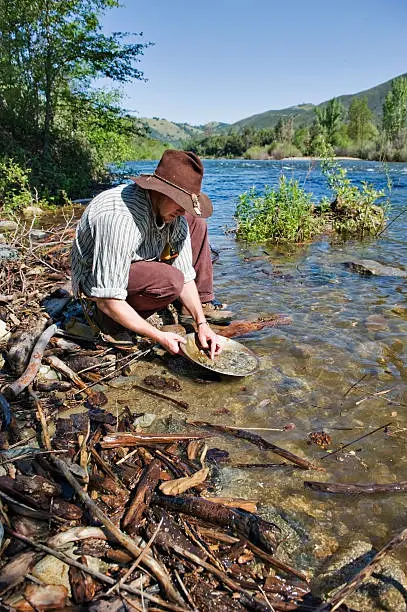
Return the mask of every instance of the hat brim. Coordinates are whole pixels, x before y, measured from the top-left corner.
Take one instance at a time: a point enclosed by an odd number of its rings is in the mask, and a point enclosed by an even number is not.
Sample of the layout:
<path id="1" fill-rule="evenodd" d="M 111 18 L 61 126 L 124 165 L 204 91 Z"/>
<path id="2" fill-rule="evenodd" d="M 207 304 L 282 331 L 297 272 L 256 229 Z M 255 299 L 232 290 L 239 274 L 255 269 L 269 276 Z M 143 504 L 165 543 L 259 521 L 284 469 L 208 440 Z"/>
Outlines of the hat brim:
<path id="1" fill-rule="evenodd" d="M 134 177 L 130 177 L 137 185 L 144 189 L 157 191 L 166 195 L 191 214 L 196 217 L 207 218 L 211 216 L 213 211 L 212 203 L 209 197 L 205 194 L 201 192 L 199 195 L 198 200 L 200 205 L 201 215 L 198 214 L 194 209 L 193 202 L 191 196 L 183 191 L 161 180 L 155 176 L 146 174 Z"/>

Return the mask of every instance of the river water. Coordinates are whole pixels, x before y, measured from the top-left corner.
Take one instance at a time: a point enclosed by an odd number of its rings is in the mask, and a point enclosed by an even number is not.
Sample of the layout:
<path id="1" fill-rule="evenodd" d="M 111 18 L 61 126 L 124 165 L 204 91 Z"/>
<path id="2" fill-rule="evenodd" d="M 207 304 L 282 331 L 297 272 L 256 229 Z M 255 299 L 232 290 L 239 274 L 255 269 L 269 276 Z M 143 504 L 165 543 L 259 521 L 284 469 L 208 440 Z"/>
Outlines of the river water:
<path id="1" fill-rule="evenodd" d="M 249 469 L 232 468 L 235 463 L 279 462 L 279 458 L 241 441 L 230 442 L 224 438 L 212 439 L 213 445 L 230 451 L 230 461 L 216 470 L 218 493 L 258 499 L 260 511 L 266 516 L 274 509 L 287 520 L 299 539 L 293 559 L 304 569 L 317 566 L 318 562 L 356 538 L 379 547 L 397 531 L 407 526 L 407 494 L 398 493 L 364 496 L 328 495 L 305 489 L 302 482 L 307 479 L 348 483 L 386 483 L 405 480 L 407 456 L 407 282 L 401 277 L 363 276 L 346 268 L 343 263 L 353 259 L 370 259 L 407 270 L 407 214 L 400 214 L 407 205 L 407 164 L 390 164 L 387 168 L 393 183 L 389 217 L 395 220 L 380 238 L 363 242 L 332 243 L 327 237 L 299 246 L 252 246 L 236 242 L 234 235 L 224 231 L 234 225 L 233 217 L 238 195 L 253 186 L 276 185 L 281 174 L 299 179 L 317 200 L 329 191 L 316 163 L 312 168 L 307 160 L 288 161 L 206 160 L 203 190 L 213 199 L 214 213 L 208 222 L 212 246 L 219 251 L 219 259 L 214 267 L 216 296 L 227 302 L 239 320 L 275 313 L 286 314 L 292 318 L 291 325 L 262 330 L 241 339 L 260 356 L 261 368 L 254 376 L 243 379 L 226 379 L 211 385 L 198 385 L 185 376 L 184 389 L 192 397 L 189 417 L 246 428 L 259 428 L 258 433 L 275 444 L 312 459 L 320 459 L 327 452 L 309 441 L 309 433 L 324 431 L 332 437 L 331 449 L 335 449 L 387 423 L 391 425 L 322 460 L 326 473 L 290 471 L 285 468 Z M 374 162 L 343 161 L 351 179 L 357 182 L 367 180 L 379 188 L 386 188 L 387 177 L 382 164 Z M 127 165 L 125 172 L 150 172 L 156 162 L 135 162 Z M 398 550 L 399 559 L 406 561 L 406 552 Z"/>

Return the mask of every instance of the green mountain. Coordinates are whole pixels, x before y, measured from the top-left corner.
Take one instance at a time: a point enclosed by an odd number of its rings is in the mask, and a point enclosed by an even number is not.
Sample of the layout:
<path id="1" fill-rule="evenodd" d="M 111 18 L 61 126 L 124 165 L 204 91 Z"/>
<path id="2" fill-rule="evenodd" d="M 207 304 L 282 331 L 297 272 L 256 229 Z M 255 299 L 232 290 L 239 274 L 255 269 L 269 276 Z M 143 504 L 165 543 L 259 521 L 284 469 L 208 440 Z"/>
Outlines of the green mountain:
<path id="1" fill-rule="evenodd" d="M 318 105 L 308 104 L 301 104 L 278 110 L 271 110 L 242 119 L 232 124 L 212 122 L 205 125 L 193 126 L 186 123 L 175 123 L 155 117 L 151 119 L 143 118 L 142 122 L 149 128 L 151 137 L 177 147 L 181 146 L 190 138 L 195 138 L 225 131 L 232 130 L 238 131 L 246 127 L 252 127 L 258 129 L 274 127 L 280 119 L 293 118 L 295 126 L 304 125 L 311 125 L 314 119 L 316 106 L 324 106 L 329 101 L 325 101 Z M 372 88 L 352 94 L 337 96 L 347 110 L 355 97 L 365 97 L 370 108 L 374 114 L 376 121 L 380 121 L 384 99 L 391 86 L 392 79 Z M 399 76 L 407 77 L 407 73 Z"/>
<path id="2" fill-rule="evenodd" d="M 150 119 L 146 118 L 141 119 L 142 123 L 148 128 L 150 137 L 161 141 L 175 147 L 183 146 L 181 145 L 190 139 L 208 135 L 228 125 L 217 122 L 212 122 L 205 125 L 193 126 L 186 123 L 175 123 L 162 118 L 155 117 Z"/>
<path id="3" fill-rule="evenodd" d="M 315 114 L 315 105 L 311 104 L 301 104 L 299 105 L 277 110 L 271 110 L 251 116 L 234 123 L 228 127 L 235 130 L 239 130 L 245 127 L 253 127 L 258 129 L 265 128 L 273 128 L 280 119 L 285 119 L 293 117 L 295 126 L 312 124 Z M 365 97 L 370 108 L 374 114 L 377 121 L 381 118 L 382 108 L 385 97 L 391 87 L 392 79 L 369 89 L 353 94 L 338 96 L 337 99 L 348 109 L 353 99 L 359 97 Z M 328 100 L 316 106 L 324 107 L 327 104 Z M 407 77 L 407 73 L 399 76 Z"/>

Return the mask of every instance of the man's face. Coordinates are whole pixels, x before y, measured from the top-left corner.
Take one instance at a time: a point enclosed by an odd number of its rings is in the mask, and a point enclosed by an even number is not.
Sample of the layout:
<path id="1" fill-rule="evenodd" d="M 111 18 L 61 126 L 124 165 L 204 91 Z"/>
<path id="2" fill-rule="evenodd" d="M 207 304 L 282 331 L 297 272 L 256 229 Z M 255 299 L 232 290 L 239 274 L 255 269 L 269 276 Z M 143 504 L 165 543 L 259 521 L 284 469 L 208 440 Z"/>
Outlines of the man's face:
<path id="1" fill-rule="evenodd" d="M 156 205 L 156 212 L 164 223 L 169 223 L 179 216 L 184 215 L 185 210 L 170 198 L 163 194 L 159 194 L 159 198 L 157 198 Z"/>

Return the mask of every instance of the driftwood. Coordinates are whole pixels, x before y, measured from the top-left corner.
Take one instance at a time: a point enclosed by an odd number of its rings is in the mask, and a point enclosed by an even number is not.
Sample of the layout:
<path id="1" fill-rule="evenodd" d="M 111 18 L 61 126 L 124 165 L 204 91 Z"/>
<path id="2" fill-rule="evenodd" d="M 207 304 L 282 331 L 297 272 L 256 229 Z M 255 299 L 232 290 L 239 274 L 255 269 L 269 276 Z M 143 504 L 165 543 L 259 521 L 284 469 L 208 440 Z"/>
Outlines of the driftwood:
<path id="1" fill-rule="evenodd" d="M 378 431 L 385 429 L 390 426 L 393 422 L 389 422 L 384 424 L 365 434 L 345 444 L 336 449 L 331 451 L 320 458 L 321 460 L 324 459 L 329 458 L 340 452 L 344 449 L 357 442 L 365 438 L 370 436 Z"/>
<path id="2" fill-rule="evenodd" d="M 74 489 L 79 498 L 91 514 L 103 524 L 111 538 L 119 543 L 134 556 L 137 557 L 142 554 L 142 549 L 135 544 L 134 540 L 121 531 L 102 511 L 82 488 L 70 471 L 66 463 L 53 456 L 52 461 L 57 469 L 60 471 L 68 482 Z M 171 581 L 166 569 L 150 555 L 146 555 L 142 563 L 153 573 L 163 590 L 163 591 L 170 601 L 182 604 L 183 602 L 180 596 L 171 583 Z"/>
<path id="3" fill-rule="evenodd" d="M 169 396 L 164 394 L 137 384 L 133 384 L 132 387 L 140 390 L 146 393 L 165 400 L 169 401 L 175 405 L 183 410 L 188 410 L 189 406 L 187 402 L 173 398 Z"/>
<path id="4" fill-rule="evenodd" d="M 325 612 L 337 610 L 339 607 L 350 594 L 354 592 L 363 581 L 372 574 L 376 567 L 386 555 L 398 546 L 407 540 L 407 529 L 404 529 L 396 535 L 382 548 L 376 553 L 367 566 L 357 573 L 350 582 L 343 587 L 326 603 L 317 608 L 316 612 Z"/>
<path id="5" fill-rule="evenodd" d="M 238 320 L 232 321 L 228 326 L 212 325 L 210 326 L 215 330 L 217 334 L 228 338 L 232 338 L 238 336 L 243 336 L 243 335 L 261 330 L 266 327 L 274 327 L 278 325 L 287 325 L 293 322 L 291 318 L 284 315 L 276 315 L 267 319 L 255 321 Z"/>
<path id="6" fill-rule="evenodd" d="M 208 437 L 208 435 L 202 434 L 197 435 L 181 434 L 159 434 L 118 432 L 105 435 L 100 442 L 102 448 L 106 448 L 128 447 L 142 445 L 169 444 L 175 442 L 179 442 L 188 441 L 192 439 L 200 439 Z"/>
<path id="7" fill-rule="evenodd" d="M 29 326 L 24 332 L 14 332 L 7 344 L 7 361 L 12 371 L 19 376 L 23 373 L 26 368 L 35 344 L 45 329 L 48 323 L 47 319 L 43 317 L 42 318 L 33 320 L 29 322 Z"/>
<path id="8" fill-rule="evenodd" d="M 158 459 L 154 459 L 145 470 L 140 480 L 136 491 L 129 508 L 126 513 L 122 522 L 123 527 L 125 528 L 130 524 L 138 523 L 139 522 L 144 511 L 148 508 L 154 489 L 159 481 L 160 477 L 161 463 Z"/>
<path id="9" fill-rule="evenodd" d="M 165 509 L 168 510 L 191 515 L 207 522 L 226 527 L 242 535 L 253 542 L 255 545 L 272 554 L 277 546 L 277 542 L 275 533 L 279 530 L 275 525 L 263 520 L 256 515 L 245 511 L 226 507 L 203 498 L 188 496 L 167 496 L 155 493 L 152 499 L 152 503 Z"/>
<path id="10" fill-rule="evenodd" d="M 334 483 L 310 481 L 304 481 L 304 487 L 317 491 L 329 493 L 352 494 L 366 494 L 407 492 L 407 481 L 402 481 L 394 483 L 378 484 L 373 483 L 365 484 L 356 484 Z"/>
<path id="11" fill-rule="evenodd" d="M 44 351 L 49 341 L 56 332 L 57 328 L 56 324 L 52 324 L 43 332 L 37 341 L 32 352 L 28 366 L 22 375 L 10 385 L 4 388 L 3 393 L 9 399 L 14 399 L 27 387 L 32 383 L 40 367 Z"/>
<path id="12" fill-rule="evenodd" d="M 245 430 L 231 428 L 226 426 L 217 425 L 202 421 L 193 421 L 189 424 L 200 427 L 204 427 L 209 430 L 224 433 L 236 438 L 243 439 L 255 445 L 262 450 L 269 450 L 293 463 L 302 469 L 308 470 L 312 469 L 320 471 L 325 471 L 324 469 L 309 461 L 275 445 L 258 435 Z"/>
<path id="13" fill-rule="evenodd" d="M 110 577 L 100 572 L 93 570 L 89 567 L 77 561 L 71 557 L 61 552 L 47 546 L 35 542 L 22 534 L 9 530 L 10 534 L 24 542 L 35 549 L 44 553 L 49 554 L 69 565 L 75 567 L 88 574 L 94 577 L 101 582 L 112 586 L 116 586 L 116 581 Z M 122 584 L 121 589 L 138 596 L 142 596 L 146 599 L 174 612 L 188 612 L 185 607 L 172 604 L 146 592 L 143 592 L 133 587 Z"/>
<path id="14" fill-rule="evenodd" d="M 250 542 L 247 542 L 248 548 L 254 552 L 259 557 L 265 560 L 275 567 L 282 570 L 286 573 L 291 574 L 299 578 L 304 582 L 308 582 L 308 577 L 302 572 L 293 568 L 284 562 L 265 552 Z M 205 527 L 200 526 L 199 530 L 201 534 L 206 536 L 215 541 L 225 542 L 230 544 L 240 542 L 239 538 Z"/>
<path id="15" fill-rule="evenodd" d="M 103 392 L 94 392 L 90 391 L 88 387 L 79 376 L 60 359 L 53 355 L 46 357 L 46 361 L 55 369 L 59 371 L 63 374 L 70 380 L 80 389 L 86 394 L 91 403 L 97 406 L 103 405 L 107 403 L 107 398 Z"/>

